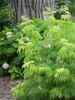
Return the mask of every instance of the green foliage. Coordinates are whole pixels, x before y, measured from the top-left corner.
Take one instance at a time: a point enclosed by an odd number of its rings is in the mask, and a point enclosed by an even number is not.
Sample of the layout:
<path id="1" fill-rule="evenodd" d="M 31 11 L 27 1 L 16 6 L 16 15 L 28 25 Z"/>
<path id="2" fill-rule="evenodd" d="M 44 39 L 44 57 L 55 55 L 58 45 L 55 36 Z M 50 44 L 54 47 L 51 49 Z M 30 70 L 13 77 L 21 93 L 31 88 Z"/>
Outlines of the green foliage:
<path id="1" fill-rule="evenodd" d="M 72 2 L 69 4 L 69 8 L 72 15 L 74 15 L 75 13 L 75 0 L 69 0 Z"/>
<path id="2" fill-rule="evenodd" d="M 18 67 L 11 67 L 13 68 L 9 69 L 9 73 L 11 74 L 11 79 L 13 79 L 22 78 L 23 76 L 22 72 L 21 71 Z"/>
<path id="3" fill-rule="evenodd" d="M 41 67 L 37 66 L 33 65 L 35 66 L 31 66 L 27 68 L 26 67 L 24 74 L 25 72 L 24 78 L 25 76 L 25 81 L 21 83 L 14 88 L 12 89 L 13 95 L 14 96 L 20 97 L 18 98 L 21 100 L 21 99 L 24 100 L 31 100 L 32 97 L 32 100 L 42 100 L 40 99 L 47 100 L 56 100 L 56 98 L 60 98 L 61 99 L 63 97 L 67 98 L 66 99 L 70 98 L 70 94 L 72 91 L 69 89 L 73 88 L 68 86 L 73 85 L 72 83 L 72 79 L 68 76 L 72 76 L 71 75 L 68 69 L 64 68 L 62 68 L 56 69 L 56 70 L 55 74 L 54 71 L 49 67 Z M 21 94 L 20 92 L 21 90 Z M 74 93 L 74 91 L 72 92 Z"/>
<path id="4" fill-rule="evenodd" d="M 57 20 L 53 17 L 51 16 L 47 18 L 49 19 L 45 21 L 38 19 L 29 20 L 27 19 L 28 18 L 24 19 L 23 23 L 21 23 L 18 25 L 18 29 L 14 31 L 16 36 L 15 37 L 17 36 L 17 43 L 18 45 L 17 52 L 19 55 L 23 55 L 23 59 L 22 67 L 24 79 L 25 80 L 16 87 L 12 89 L 13 95 L 19 97 L 20 100 L 56 100 L 61 99 L 63 98 L 67 100 L 71 97 L 75 96 L 75 25 L 74 23 L 70 21 Z M 21 90 L 21 94 L 20 92 Z"/>
<path id="5" fill-rule="evenodd" d="M 70 73 L 68 69 L 66 68 L 58 68 L 57 70 L 56 68 L 54 79 L 55 77 L 56 82 L 58 83 L 59 82 L 60 83 L 69 81 L 70 77 Z"/>
<path id="6" fill-rule="evenodd" d="M 9 0 L 0 0 L 0 32 L 4 27 L 9 26 L 7 27 L 12 27 L 13 23 L 13 12 L 9 4 Z"/>
<path id="7" fill-rule="evenodd" d="M 60 88 L 56 87 L 58 88 L 54 88 L 50 90 L 50 96 L 53 100 L 54 99 L 56 98 L 57 100 L 57 97 L 61 99 L 62 95 Z"/>
<path id="8" fill-rule="evenodd" d="M 66 20 L 70 19 L 71 16 L 68 8 L 70 8 L 68 6 L 70 2 L 70 0 L 55 0 L 56 8 L 55 6 L 56 12 L 54 15 L 57 19 L 62 19 Z"/>
<path id="9" fill-rule="evenodd" d="M 23 92 L 21 96 L 23 96 L 20 100 L 23 98 L 26 99 L 31 100 L 31 96 L 32 98 L 32 100 L 36 100 L 34 99 L 38 100 L 42 100 L 40 99 L 47 100 L 49 97 L 48 93 L 47 95 L 48 91 L 47 93 L 48 89 L 46 88 L 51 88 L 51 86 L 50 86 L 53 74 L 53 72 L 50 67 L 39 67 L 33 66 L 35 67 L 30 66 L 32 67 L 27 68 L 27 72 L 25 73 L 25 77 L 26 76 L 24 85 L 21 87 L 21 91 Z M 15 91 L 17 96 L 18 96 L 18 92 L 16 90 L 17 89 L 18 90 L 21 84 L 20 84 L 18 88 L 16 86 L 16 89 L 14 87 L 12 90 L 14 93 L 14 89 Z M 22 88 L 25 87 L 24 89 Z M 39 98 L 36 98 L 37 97 Z"/>
<path id="10" fill-rule="evenodd" d="M 7 62 L 9 65 L 10 66 L 9 69 L 11 68 L 11 70 L 13 70 L 8 72 L 7 73 L 6 75 L 8 75 L 9 72 L 10 72 L 11 76 L 11 79 L 13 77 L 14 78 L 23 77 L 19 74 L 21 74 L 21 69 L 20 71 L 23 61 L 22 62 L 23 56 L 24 55 L 20 53 L 19 55 L 17 52 L 18 44 L 16 34 L 15 36 L 14 30 L 8 29 L 10 28 L 5 28 L 4 31 L 3 29 L 1 33 L 0 31 L 0 68 L 3 70 L 1 70 L 4 76 L 5 74 L 4 75 L 5 71 L 3 69 L 3 67 L 2 67 L 5 62 Z M 15 66 L 19 68 L 14 68 L 16 69 L 12 68 Z M 17 70 L 18 70 L 18 73 L 14 72 Z M 15 75 L 12 75 L 13 74 Z"/>
<path id="11" fill-rule="evenodd" d="M 3 70 L 4 69 L 0 68 L 0 76 L 4 75 L 3 74 Z"/>

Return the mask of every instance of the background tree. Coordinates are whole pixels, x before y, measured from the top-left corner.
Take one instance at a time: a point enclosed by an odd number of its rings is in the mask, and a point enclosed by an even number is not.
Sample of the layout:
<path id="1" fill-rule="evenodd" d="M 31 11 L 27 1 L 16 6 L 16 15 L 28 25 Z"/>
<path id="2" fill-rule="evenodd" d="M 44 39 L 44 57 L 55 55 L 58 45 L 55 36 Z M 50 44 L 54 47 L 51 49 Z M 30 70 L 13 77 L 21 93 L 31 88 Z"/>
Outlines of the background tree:
<path id="1" fill-rule="evenodd" d="M 43 11 L 45 7 L 49 7 L 53 8 L 54 6 L 54 0 L 11 0 L 11 4 L 14 10 L 14 13 L 15 19 L 18 23 L 20 20 L 21 16 L 26 16 L 30 18 L 36 17 L 37 19 L 37 17 L 42 18 L 43 18 Z"/>

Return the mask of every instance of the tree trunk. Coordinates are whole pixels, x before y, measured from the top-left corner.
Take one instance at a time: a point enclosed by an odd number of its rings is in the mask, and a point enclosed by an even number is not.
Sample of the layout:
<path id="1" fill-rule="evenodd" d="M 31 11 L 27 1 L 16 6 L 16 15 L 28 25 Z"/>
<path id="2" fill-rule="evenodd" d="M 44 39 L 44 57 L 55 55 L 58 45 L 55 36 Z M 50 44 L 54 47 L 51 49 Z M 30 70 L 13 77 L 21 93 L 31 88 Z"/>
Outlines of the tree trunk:
<path id="1" fill-rule="evenodd" d="M 33 17 L 39 18 L 37 17 L 42 18 L 43 18 L 43 11 L 45 7 L 49 7 L 53 8 L 54 4 L 54 0 L 11 0 L 11 3 L 14 10 L 15 21 L 18 22 L 20 21 L 22 15 L 23 16 L 27 16 L 29 18 L 35 18 Z"/>

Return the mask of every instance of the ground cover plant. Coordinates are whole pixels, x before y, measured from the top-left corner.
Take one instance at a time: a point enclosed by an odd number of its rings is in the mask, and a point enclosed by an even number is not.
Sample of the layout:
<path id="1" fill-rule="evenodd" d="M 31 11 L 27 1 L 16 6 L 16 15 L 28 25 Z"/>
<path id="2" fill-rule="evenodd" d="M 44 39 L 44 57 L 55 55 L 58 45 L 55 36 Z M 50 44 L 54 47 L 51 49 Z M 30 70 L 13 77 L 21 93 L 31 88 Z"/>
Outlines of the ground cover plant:
<path id="1" fill-rule="evenodd" d="M 16 87 L 12 89 L 12 92 L 14 96 L 19 97 L 19 100 L 59 100 L 57 99 L 65 100 L 69 100 L 70 98 L 75 96 L 75 24 L 71 21 L 56 20 L 53 16 L 51 16 L 47 19 L 49 20 L 44 21 L 39 19 L 36 19 L 30 20 L 26 18 L 22 18 L 23 20 L 23 22 L 19 24 L 17 30 L 13 31 L 14 32 L 16 36 L 18 36 L 16 40 L 18 45 L 17 52 L 17 54 L 22 55 L 23 55 L 23 61 L 21 69 L 22 69 L 23 73 L 24 81 L 16 86 Z"/>

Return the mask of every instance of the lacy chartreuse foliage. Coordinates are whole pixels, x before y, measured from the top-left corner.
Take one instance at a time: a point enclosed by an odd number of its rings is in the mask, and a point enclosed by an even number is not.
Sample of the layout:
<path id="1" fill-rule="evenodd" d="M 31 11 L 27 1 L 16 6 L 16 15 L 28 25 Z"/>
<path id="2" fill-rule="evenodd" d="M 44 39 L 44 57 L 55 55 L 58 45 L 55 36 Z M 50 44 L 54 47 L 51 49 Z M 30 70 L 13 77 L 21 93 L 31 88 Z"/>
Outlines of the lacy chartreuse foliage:
<path id="1" fill-rule="evenodd" d="M 24 56 L 23 64 L 22 66 L 24 78 L 24 82 L 23 82 L 19 84 L 14 88 L 12 89 L 13 95 L 19 97 L 19 100 L 56 100 L 64 98 L 64 100 L 68 100 L 71 97 L 75 96 L 75 24 L 72 22 L 70 21 L 56 20 L 53 16 L 49 17 L 47 21 L 43 21 L 39 19 L 28 20 L 27 18 L 22 20 L 24 20 L 25 21 L 18 25 L 18 29 L 15 32 L 16 36 L 18 36 L 17 38 L 18 46 L 17 53 L 19 54 L 23 54 Z"/>

